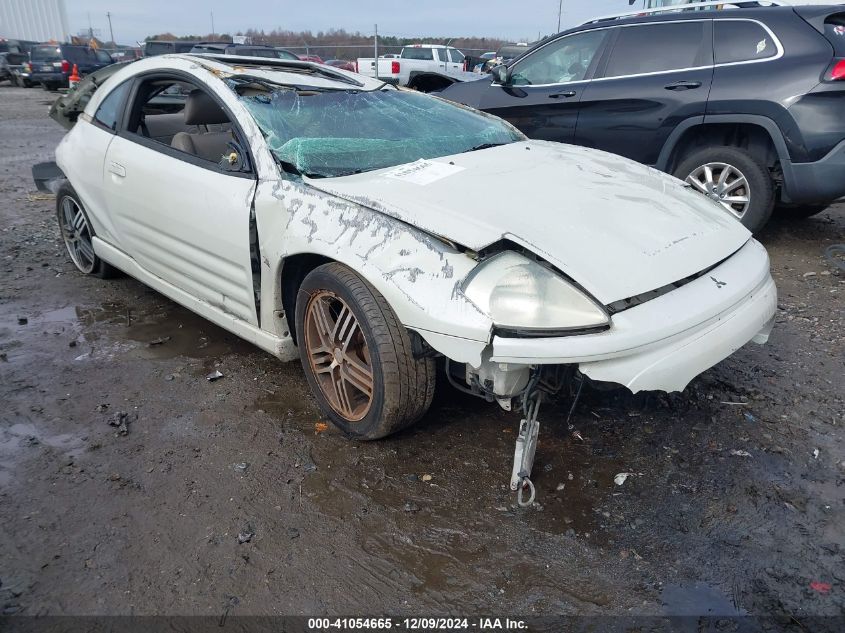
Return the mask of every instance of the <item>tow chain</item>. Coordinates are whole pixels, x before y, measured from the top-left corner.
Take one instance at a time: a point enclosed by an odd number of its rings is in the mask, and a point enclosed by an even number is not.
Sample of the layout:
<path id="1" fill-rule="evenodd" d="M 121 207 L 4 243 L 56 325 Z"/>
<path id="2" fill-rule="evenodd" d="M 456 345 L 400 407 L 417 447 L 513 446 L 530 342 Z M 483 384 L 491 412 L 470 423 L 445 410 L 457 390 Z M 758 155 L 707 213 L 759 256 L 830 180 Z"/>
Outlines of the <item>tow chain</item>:
<path id="1" fill-rule="evenodd" d="M 517 492 L 517 502 L 520 507 L 530 507 L 534 501 L 536 496 L 535 486 L 530 478 L 537 446 L 539 430 L 538 412 L 542 398 L 542 392 L 538 390 L 527 396 L 526 417 L 520 421 L 519 433 L 516 442 L 510 489 Z M 530 495 L 525 499 L 526 490 Z"/>

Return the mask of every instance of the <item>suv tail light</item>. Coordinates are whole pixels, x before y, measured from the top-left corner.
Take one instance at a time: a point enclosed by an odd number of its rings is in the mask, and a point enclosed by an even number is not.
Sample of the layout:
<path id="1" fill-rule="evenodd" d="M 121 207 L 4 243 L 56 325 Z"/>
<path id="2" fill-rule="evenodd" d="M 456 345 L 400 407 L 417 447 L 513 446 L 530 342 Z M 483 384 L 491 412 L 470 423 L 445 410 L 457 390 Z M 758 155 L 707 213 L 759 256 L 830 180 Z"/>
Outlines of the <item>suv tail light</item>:
<path id="1" fill-rule="evenodd" d="M 845 59 L 836 59 L 833 63 L 830 69 L 827 74 L 826 79 L 830 81 L 841 81 L 845 80 Z"/>
<path id="2" fill-rule="evenodd" d="M 24 65 L 23 65 L 26 72 L 30 73 L 34 72 L 32 70 L 32 64 L 29 62 L 25 62 Z"/>
<path id="3" fill-rule="evenodd" d="M 400 62 L 398 61 L 392 61 L 391 66 L 391 74 L 399 74 L 400 72 Z"/>
<path id="4" fill-rule="evenodd" d="M 61 72 L 64 73 L 70 72 L 70 63 L 66 60 L 62 60 L 61 65 Z"/>

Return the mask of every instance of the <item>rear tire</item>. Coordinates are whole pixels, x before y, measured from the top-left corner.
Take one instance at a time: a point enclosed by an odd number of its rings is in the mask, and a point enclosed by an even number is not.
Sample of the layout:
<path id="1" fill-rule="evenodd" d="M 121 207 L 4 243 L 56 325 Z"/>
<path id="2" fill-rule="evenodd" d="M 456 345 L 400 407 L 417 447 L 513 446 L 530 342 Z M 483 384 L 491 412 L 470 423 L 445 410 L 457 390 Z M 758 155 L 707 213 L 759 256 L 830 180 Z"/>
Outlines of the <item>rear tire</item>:
<path id="1" fill-rule="evenodd" d="M 306 277 L 298 291 L 295 320 L 298 346 L 303 367 L 310 386 L 324 415 L 348 435 L 363 440 L 381 439 L 408 427 L 424 415 L 431 405 L 435 383 L 435 365 L 432 359 L 414 358 L 410 336 L 383 296 L 350 268 L 338 263 L 330 263 L 317 268 Z"/>
<path id="2" fill-rule="evenodd" d="M 106 279 L 115 277 L 120 275 L 120 271 L 99 258 L 94 252 L 92 239 L 95 235 L 92 226 L 80 198 L 68 181 L 60 186 L 56 198 L 56 212 L 60 231 L 71 260 L 78 270 L 84 274 Z"/>
<path id="3" fill-rule="evenodd" d="M 772 215 L 775 197 L 775 184 L 766 166 L 744 149 L 732 146 L 714 146 L 697 150 L 682 159 L 674 172 L 675 176 L 691 184 L 694 190 L 701 192 L 715 201 L 753 233 L 763 228 Z M 729 175 L 727 182 L 721 182 L 720 178 L 725 174 Z M 747 203 L 733 201 L 748 198 Z"/>

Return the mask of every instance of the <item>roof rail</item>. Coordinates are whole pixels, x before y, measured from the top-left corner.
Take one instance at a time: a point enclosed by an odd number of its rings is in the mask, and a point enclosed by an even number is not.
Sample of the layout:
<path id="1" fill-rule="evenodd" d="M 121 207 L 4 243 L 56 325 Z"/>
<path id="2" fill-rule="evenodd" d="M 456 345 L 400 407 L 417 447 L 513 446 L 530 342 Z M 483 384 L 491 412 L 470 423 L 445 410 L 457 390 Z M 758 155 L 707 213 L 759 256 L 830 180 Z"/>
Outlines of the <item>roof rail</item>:
<path id="1" fill-rule="evenodd" d="M 704 8 L 716 8 L 720 7 L 731 8 L 754 8 L 774 6 L 791 6 L 791 2 L 787 0 L 735 0 L 731 2 L 720 0 L 718 1 L 686 2 L 649 9 L 645 9 L 615 14 L 594 18 L 583 23 L 585 25 L 610 20 L 652 15 L 669 12 L 674 12 Z"/>

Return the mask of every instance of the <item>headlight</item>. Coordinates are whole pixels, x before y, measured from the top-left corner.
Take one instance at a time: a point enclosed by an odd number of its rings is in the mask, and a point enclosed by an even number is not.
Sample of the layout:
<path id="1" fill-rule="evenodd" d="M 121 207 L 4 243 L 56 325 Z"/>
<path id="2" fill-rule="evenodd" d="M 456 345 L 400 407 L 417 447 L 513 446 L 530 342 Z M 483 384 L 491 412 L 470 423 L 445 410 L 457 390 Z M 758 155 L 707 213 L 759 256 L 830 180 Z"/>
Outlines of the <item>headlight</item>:
<path id="1" fill-rule="evenodd" d="M 551 333 L 561 331 L 601 327 L 609 324 L 609 318 L 603 309 L 581 291 L 547 268 L 517 253 L 508 251 L 498 254 L 476 267 L 463 283 L 463 291 L 466 297 L 489 317 L 500 328 L 520 330 L 527 334 Z"/>

